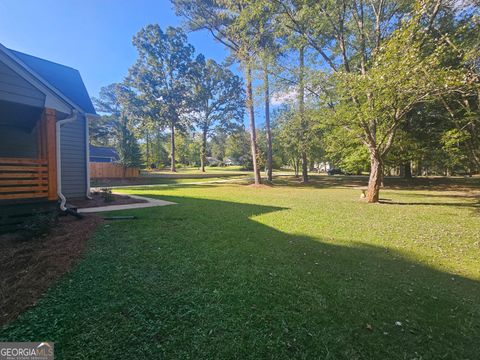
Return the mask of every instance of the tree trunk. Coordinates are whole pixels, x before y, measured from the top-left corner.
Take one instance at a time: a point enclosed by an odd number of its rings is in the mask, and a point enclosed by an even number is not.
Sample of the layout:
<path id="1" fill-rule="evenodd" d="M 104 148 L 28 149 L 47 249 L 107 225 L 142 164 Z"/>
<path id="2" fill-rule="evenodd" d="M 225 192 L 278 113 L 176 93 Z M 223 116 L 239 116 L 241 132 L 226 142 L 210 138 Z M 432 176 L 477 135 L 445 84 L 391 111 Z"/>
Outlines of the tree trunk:
<path id="1" fill-rule="evenodd" d="M 307 156 L 305 151 L 302 151 L 302 182 L 304 183 L 308 183 L 308 163 Z"/>
<path id="2" fill-rule="evenodd" d="M 270 124 L 270 110 L 269 79 L 267 65 L 266 60 L 264 63 L 264 83 L 265 91 L 264 95 L 265 99 L 265 119 L 267 142 L 267 178 L 269 182 L 272 182 L 273 177 L 272 170 L 273 166 L 272 147 L 272 138 Z"/>
<path id="3" fill-rule="evenodd" d="M 411 162 L 409 161 L 404 164 L 403 165 L 403 178 L 407 179 L 411 179 L 412 177 L 412 171 Z"/>
<path id="4" fill-rule="evenodd" d="M 160 164 L 161 155 L 162 154 L 161 133 L 160 129 L 157 128 L 157 158 L 156 156 L 157 163 L 157 167 L 160 167 L 160 165 L 163 169 L 163 166 L 166 164 Z"/>
<path id="5" fill-rule="evenodd" d="M 251 149 L 255 184 L 257 185 L 261 184 L 260 170 L 258 166 L 258 153 L 256 137 L 256 132 L 254 112 L 253 96 L 252 87 L 252 78 L 251 65 L 247 63 L 246 66 L 246 97 L 247 95 L 246 103 L 249 114 L 250 122 Z"/>
<path id="6" fill-rule="evenodd" d="M 299 66 L 300 70 L 299 83 L 299 109 L 301 124 L 301 148 L 302 170 L 302 182 L 308 183 L 308 163 L 306 149 L 306 132 L 305 105 L 305 95 L 304 72 L 304 47 L 302 46 L 299 51 Z"/>
<path id="7" fill-rule="evenodd" d="M 295 177 L 298 178 L 299 174 L 299 170 L 298 159 L 294 158 L 292 162 L 294 170 Z"/>
<path id="8" fill-rule="evenodd" d="M 175 157 L 175 129 L 174 122 L 171 122 L 171 170 L 172 172 L 176 172 Z"/>
<path id="9" fill-rule="evenodd" d="M 419 159 L 416 164 L 416 176 L 420 176 L 424 175 L 422 173 L 422 163 Z"/>
<path id="10" fill-rule="evenodd" d="M 147 168 L 149 168 L 151 167 L 150 156 L 150 147 L 149 134 L 147 129 L 146 136 L 146 156 Z"/>
<path id="11" fill-rule="evenodd" d="M 377 203 L 379 200 L 379 196 L 381 184 L 382 176 L 382 163 L 380 158 L 377 153 L 373 153 L 370 155 L 371 161 L 371 166 L 368 186 L 367 195 L 366 199 L 368 203 Z"/>
<path id="12" fill-rule="evenodd" d="M 204 172 L 205 172 L 206 153 L 207 141 L 207 130 L 205 129 L 203 129 L 202 136 L 202 142 L 200 158 L 201 164 L 201 171 Z"/>

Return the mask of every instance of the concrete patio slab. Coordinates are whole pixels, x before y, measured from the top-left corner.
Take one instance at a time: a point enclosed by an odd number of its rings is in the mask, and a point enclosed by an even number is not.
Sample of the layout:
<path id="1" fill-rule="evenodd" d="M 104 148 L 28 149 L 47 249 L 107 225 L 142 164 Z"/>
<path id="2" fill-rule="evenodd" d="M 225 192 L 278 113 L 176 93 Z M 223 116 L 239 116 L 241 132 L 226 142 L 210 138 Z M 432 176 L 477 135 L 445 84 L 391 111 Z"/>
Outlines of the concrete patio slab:
<path id="1" fill-rule="evenodd" d="M 129 197 L 142 200 L 148 201 L 143 203 L 138 203 L 118 205 L 110 205 L 98 207 L 82 208 L 78 209 L 78 213 L 92 213 L 122 210 L 136 209 L 154 207 L 161 206 L 174 205 L 177 203 L 162 200 L 154 199 L 146 197 L 133 195 L 128 195 Z M 126 195 L 119 193 L 115 193 L 121 195 Z"/>

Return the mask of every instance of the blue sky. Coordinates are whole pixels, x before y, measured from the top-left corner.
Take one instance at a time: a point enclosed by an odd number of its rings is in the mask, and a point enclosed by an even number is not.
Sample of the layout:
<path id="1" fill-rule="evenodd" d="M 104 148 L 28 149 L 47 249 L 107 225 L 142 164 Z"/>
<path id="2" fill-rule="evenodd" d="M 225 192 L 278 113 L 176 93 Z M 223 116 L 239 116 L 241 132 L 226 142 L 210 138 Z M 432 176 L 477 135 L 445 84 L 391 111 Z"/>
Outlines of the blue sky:
<path id="1" fill-rule="evenodd" d="M 0 42 L 7 47 L 36 56 L 73 67 L 80 71 L 86 86 L 91 96 L 97 96 L 100 88 L 111 83 L 121 81 L 136 58 L 136 52 L 131 42 L 133 36 L 144 26 L 151 23 L 158 23 L 162 28 L 181 25 L 182 19 L 176 17 L 169 0 L 0 0 Z M 208 58 L 212 58 L 219 62 L 223 61 L 228 52 L 206 32 L 189 33 L 189 41 L 195 48 L 197 53 L 202 53 Z"/>

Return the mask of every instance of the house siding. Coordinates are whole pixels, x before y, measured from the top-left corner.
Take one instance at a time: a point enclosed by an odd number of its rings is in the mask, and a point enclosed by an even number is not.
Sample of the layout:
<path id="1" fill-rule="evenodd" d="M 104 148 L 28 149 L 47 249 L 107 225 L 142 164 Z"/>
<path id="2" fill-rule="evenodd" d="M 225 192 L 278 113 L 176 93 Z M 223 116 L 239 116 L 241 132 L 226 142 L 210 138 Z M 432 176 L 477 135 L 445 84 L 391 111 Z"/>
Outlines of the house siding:
<path id="1" fill-rule="evenodd" d="M 36 128 L 29 132 L 12 126 L 0 125 L 0 157 L 21 158 L 37 158 L 37 130 Z"/>
<path id="2" fill-rule="evenodd" d="M 0 61 L 0 100 L 8 101 L 38 107 L 43 107 L 45 102 L 45 95 L 40 91 L 10 68 L 4 62 Z"/>
<path id="3" fill-rule="evenodd" d="M 64 124 L 61 128 L 61 154 L 62 192 L 66 197 L 84 197 L 86 194 L 87 178 L 87 169 L 88 163 L 86 160 L 86 145 L 85 132 L 86 120 L 84 116 L 79 116 L 77 120 Z"/>

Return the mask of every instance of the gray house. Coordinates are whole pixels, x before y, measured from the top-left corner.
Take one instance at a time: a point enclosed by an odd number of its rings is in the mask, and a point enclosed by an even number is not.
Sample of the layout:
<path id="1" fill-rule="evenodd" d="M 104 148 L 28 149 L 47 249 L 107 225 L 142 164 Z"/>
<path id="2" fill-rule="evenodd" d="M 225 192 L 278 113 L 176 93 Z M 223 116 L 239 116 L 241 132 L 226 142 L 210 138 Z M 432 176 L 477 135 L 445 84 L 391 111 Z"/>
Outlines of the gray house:
<path id="1" fill-rule="evenodd" d="M 9 49 L 0 44 L 0 205 L 14 202 L 49 201 L 59 201 L 63 210 L 67 198 L 86 197 L 89 193 L 89 172 L 88 121 L 97 117 L 96 113 L 79 72 L 72 68 Z"/>
<path id="2" fill-rule="evenodd" d="M 90 145 L 90 151 L 89 149 L 90 157 L 90 162 L 109 163 L 118 161 L 120 159 L 118 154 L 116 150 L 115 149 L 111 147 L 97 146 Z"/>

